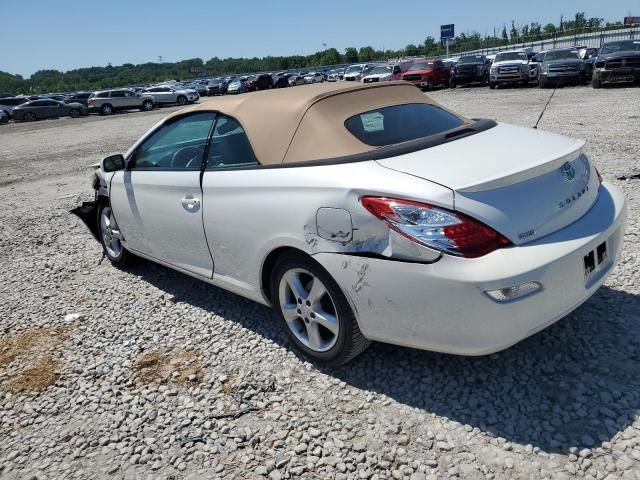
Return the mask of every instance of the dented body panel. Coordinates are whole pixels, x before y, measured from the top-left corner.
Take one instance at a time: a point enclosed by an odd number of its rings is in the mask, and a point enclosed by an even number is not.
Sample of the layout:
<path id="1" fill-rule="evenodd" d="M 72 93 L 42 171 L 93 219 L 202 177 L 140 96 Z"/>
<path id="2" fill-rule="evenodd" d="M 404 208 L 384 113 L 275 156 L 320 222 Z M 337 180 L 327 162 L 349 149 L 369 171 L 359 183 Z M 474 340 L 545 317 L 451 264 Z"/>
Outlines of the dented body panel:
<path id="1" fill-rule="evenodd" d="M 361 331 L 369 339 L 411 347 L 456 354 L 481 355 L 502 350 L 535 333 L 563 317 L 589 298 L 600 286 L 614 267 L 620 255 L 627 209 L 622 193 L 606 184 L 601 186 L 598 200 L 589 213 L 566 229 L 523 246 L 501 249 L 480 258 L 467 259 L 444 255 L 440 261 L 430 264 L 410 263 L 385 259 L 348 256 L 330 253 L 315 254 L 314 258 L 325 267 L 342 287 L 356 313 Z M 485 291 L 521 284 L 536 280 L 545 286 L 542 292 L 508 303 L 497 303 L 486 295 Z M 610 256 L 599 270 L 586 280 L 583 270 L 582 258 L 605 241 Z"/>

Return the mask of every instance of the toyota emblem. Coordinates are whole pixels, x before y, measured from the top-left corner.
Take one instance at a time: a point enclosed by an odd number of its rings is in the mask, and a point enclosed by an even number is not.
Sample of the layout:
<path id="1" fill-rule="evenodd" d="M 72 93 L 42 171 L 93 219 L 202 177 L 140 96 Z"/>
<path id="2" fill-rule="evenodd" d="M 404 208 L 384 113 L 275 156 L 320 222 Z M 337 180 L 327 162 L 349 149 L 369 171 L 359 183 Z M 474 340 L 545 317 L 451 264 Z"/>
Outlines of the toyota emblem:
<path id="1" fill-rule="evenodd" d="M 561 166 L 560 170 L 563 178 L 566 182 L 572 182 L 575 178 L 575 170 L 572 165 L 568 162 L 566 162 Z"/>

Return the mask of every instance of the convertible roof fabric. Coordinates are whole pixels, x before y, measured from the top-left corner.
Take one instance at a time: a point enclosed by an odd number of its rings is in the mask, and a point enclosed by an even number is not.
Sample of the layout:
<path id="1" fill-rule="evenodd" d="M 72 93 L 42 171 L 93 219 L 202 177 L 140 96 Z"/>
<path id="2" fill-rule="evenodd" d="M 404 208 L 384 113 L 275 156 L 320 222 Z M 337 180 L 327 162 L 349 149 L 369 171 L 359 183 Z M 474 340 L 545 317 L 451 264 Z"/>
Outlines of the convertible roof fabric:
<path id="1" fill-rule="evenodd" d="M 219 97 L 174 113 L 169 118 L 196 111 L 215 111 L 235 118 L 242 124 L 257 158 L 262 165 L 272 165 L 332 158 L 367 152 L 379 148 L 363 143 L 347 130 L 343 123 L 353 115 L 392 105 L 412 103 L 437 104 L 413 85 L 403 81 L 367 84 L 347 82 L 321 83 L 290 88 L 268 90 L 232 96 Z"/>

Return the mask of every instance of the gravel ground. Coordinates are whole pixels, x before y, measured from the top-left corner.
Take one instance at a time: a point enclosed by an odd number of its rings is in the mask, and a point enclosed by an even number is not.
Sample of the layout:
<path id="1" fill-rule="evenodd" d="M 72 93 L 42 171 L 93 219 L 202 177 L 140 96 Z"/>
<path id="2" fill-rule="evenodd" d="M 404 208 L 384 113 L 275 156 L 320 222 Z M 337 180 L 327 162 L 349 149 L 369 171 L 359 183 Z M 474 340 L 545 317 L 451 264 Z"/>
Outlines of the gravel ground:
<path id="1" fill-rule="evenodd" d="M 593 298 L 560 322 L 504 352 L 481 358 L 465 358 L 376 344 L 348 366 L 323 371 L 295 355 L 269 309 L 146 261 L 122 272 L 101 261 L 101 249 L 70 209 L 91 196 L 89 166 L 105 154 L 124 151 L 136 138 L 170 110 L 0 126 L 0 434 L 0 477 L 4 479 L 107 478 L 280 478 L 533 479 L 640 479 L 640 328 L 638 219 L 640 180 L 628 178 L 640 172 L 640 90 L 622 88 L 597 90 L 581 87 L 558 90 L 539 128 L 588 139 L 586 149 L 604 176 L 624 190 L 631 206 L 622 263 Z M 433 93 L 441 103 L 468 115 L 532 126 L 551 91 L 467 88 Z"/>

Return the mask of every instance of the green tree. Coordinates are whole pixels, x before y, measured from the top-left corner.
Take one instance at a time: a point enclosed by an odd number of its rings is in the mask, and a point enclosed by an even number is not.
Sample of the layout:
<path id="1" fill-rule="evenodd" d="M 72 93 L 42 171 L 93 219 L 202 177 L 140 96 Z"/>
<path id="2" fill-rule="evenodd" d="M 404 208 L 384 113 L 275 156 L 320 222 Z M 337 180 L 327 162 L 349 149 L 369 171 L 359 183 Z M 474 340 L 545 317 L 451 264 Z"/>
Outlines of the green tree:
<path id="1" fill-rule="evenodd" d="M 362 62 L 367 62 L 371 61 L 375 59 L 376 53 L 374 49 L 370 46 L 368 46 L 360 48 L 358 55 L 358 60 Z"/>
<path id="2" fill-rule="evenodd" d="M 345 50 L 345 56 L 344 54 L 345 62 L 348 63 L 354 63 L 358 61 L 358 52 L 356 48 L 352 47 L 347 47 Z"/>
<path id="3" fill-rule="evenodd" d="M 512 43 L 515 43 L 519 41 L 519 31 L 515 24 L 514 20 L 512 20 L 511 24 L 510 35 L 510 39 Z"/>
<path id="4" fill-rule="evenodd" d="M 507 44 L 509 40 L 508 34 L 507 32 L 506 25 L 503 25 L 502 34 L 502 39 L 504 44 Z"/>
<path id="5" fill-rule="evenodd" d="M 424 45 L 425 51 L 427 55 L 432 53 L 436 51 L 438 47 L 438 45 L 435 39 L 431 36 L 427 36 L 424 42 Z"/>

